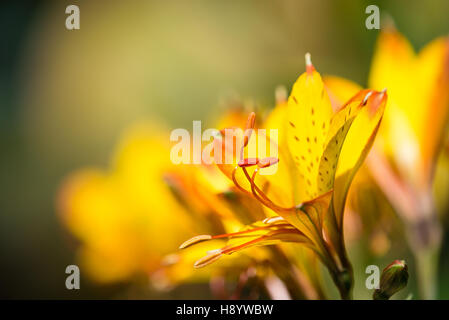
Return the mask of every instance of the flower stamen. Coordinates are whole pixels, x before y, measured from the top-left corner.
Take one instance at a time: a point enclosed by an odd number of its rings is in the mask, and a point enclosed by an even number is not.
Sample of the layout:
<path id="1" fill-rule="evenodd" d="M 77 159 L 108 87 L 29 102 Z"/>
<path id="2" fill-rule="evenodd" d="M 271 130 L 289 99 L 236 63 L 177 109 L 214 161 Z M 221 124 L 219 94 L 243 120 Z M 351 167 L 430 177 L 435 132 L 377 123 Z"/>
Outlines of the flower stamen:
<path id="1" fill-rule="evenodd" d="M 266 206 L 275 211 L 291 211 L 296 209 L 296 206 L 290 207 L 283 207 L 276 204 L 256 185 L 255 180 L 257 174 L 259 170 L 260 169 L 255 169 L 251 177 L 249 175 L 245 168 L 242 168 L 247 178 L 251 185 L 251 190 L 256 199 Z"/>
<path id="2" fill-rule="evenodd" d="M 257 238 L 244 243 L 233 247 L 226 247 L 221 250 L 222 255 L 223 254 L 231 254 L 235 252 L 255 244 L 262 241 L 275 235 L 284 234 L 300 234 L 299 230 L 293 229 L 282 229 L 274 231 L 268 235 L 264 235 Z"/>
<path id="3" fill-rule="evenodd" d="M 259 159 L 257 158 L 245 158 L 247 159 L 243 159 L 238 162 L 238 166 L 241 167 L 247 167 L 255 165 L 259 165 Z"/>
<path id="4" fill-rule="evenodd" d="M 214 262 L 220 258 L 221 258 L 222 254 L 223 254 L 221 250 L 219 249 L 217 249 L 217 250 L 213 252 L 208 254 L 204 257 L 201 258 L 194 263 L 194 268 L 201 268 L 206 266 Z"/>
<path id="5" fill-rule="evenodd" d="M 240 166 L 236 166 L 233 170 L 231 174 L 231 177 L 233 182 L 238 189 L 242 192 L 247 194 L 251 194 L 251 193 L 244 189 L 238 182 L 235 175 L 236 175 L 237 170 L 239 167 Z"/>
<path id="6" fill-rule="evenodd" d="M 212 236 L 212 239 L 217 239 L 224 238 L 233 237 L 250 233 L 262 230 L 271 229 L 269 228 L 291 227 L 291 225 L 287 223 L 283 223 L 285 224 L 271 224 L 266 226 L 258 227 L 247 230 L 245 230 L 237 232 L 224 234 Z"/>
<path id="7" fill-rule="evenodd" d="M 180 245 L 179 249 L 183 249 L 192 245 L 199 242 L 212 239 L 212 236 L 210 235 L 197 235 L 184 242 Z"/>

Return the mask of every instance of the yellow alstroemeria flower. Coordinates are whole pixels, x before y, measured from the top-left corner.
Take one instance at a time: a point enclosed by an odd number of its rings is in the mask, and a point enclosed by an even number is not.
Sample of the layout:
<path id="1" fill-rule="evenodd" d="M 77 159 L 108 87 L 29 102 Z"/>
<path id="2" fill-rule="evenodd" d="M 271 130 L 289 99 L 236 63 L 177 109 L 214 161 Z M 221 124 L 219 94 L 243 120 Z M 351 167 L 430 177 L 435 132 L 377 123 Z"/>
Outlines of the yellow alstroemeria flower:
<path id="1" fill-rule="evenodd" d="M 302 244 L 315 252 L 328 269 L 343 299 L 351 298 L 352 268 L 347 258 L 343 236 L 343 212 L 346 197 L 350 183 L 372 145 L 381 121 L 387 97 L 385 91 L 363 90 L 352 97 L 345 105 L 334 112 L 320 75 L 315 70 L 310 61 L 310 56 L 306 54 L 306 72 L 301 75 L 294 85 L 287 102 L 281 103 L 275 108 L 263 127 L 278 130 L 276 139 L 276 131 L 257 134 L 257 141 L 264 141 L 270 150 L 270 156 L 261 158 L 256 148 L 251 148 L 252 132 L 255 126 L 255 114 L 250 114 L 244 132 L 233 129 L 224 130 L 224 137 L 215 139 L 215 152 L 220 151 L 223 161 L 226 155 L 234 162 L 230 164 L 220 161 L 218 166 L 235 184 L 241 192 L 251 195 L 276 215 L 253 224 L 238 232 L 221 235 L 201 235 L 184 242 L 181 249 L 201 241 L 225 237 L 231 238 L 226 246 L 211 252 L 195 263 L 195 267 L 203 267 L 217 260 L 223 256 L 256 245 L 265 245 L 282 242 L 294 242 Z"/>
<path id="2" fill-rule="evenodd" d="M 66 226 L 81 243 L 79 254 L 83 266 L 92 277 L 100 282 L 122 281 L 137 273 L 148 273 L 157 268 L 164 256 L 172 251 L 178 241 L 195 230 L 185 210 L 176 201 L 168 188 L 164 186 L 162 178 L 165 172 L 172 169 L 167 163 L 165 156 L 169 154 L 169 148 L 162 143 L 163 139 L 158 132 L 145 125 L 139 125 L 128 130 L 118 147 L 110 170 L 103 170 L 95 168 L 82 169 L 70 175 L 63 183 L 59 196 L 59 211 Z M 166 230 L 172 230 L 173 235 L 166 237 Z"/>
<path id="3" fill-rule="evenodd" d="M 149 277 L 154 287 L 165 290 L 184 282 L 202 282 L 221 283 L 217 280 L 224 276 L 235 280 L 241 278 L 247 280 L 239 282 L 240 287 L 252 279 L 258 279 L 259 292 L 268 291 L 273 298 L 278 297 L 279 291 L 271 282 L 281 280 L 292 298 L 323 298 L 317 273 L 314 269 L 315 259 L 295 263 L 295 269 L 291 268 L 293 257 L 286 248 L 259 249 L 250 256 L 230 257 L 223 263 L 198 272 L 190 266 L 205 253 L 225 244 L 223 238 L 181 251 L 175 252 L 181 240 L 202 232 L 216 233 L 233 232 L 242 228 L 245 224 L 265 218 L 266 214 L 256 200 L 232 191 L 233 184 L 213 165 L 176 166 L 170 162 L 170 148 L 168 134 L 151 123 L 133 126 L 125 132 L 116 150 L 110 169 L 86 168 L 73 173 L 64 181 L 59 194 L 59 211 L 65 225 L 80 243 L 78 252 L 82 269 L 98 282 L 105 283 L 130 280 L 139 275 Z M 229 112 L 220 120 L 223 124 L 238 121 L 238 112 Z M 222 288 L 217 296 L 225 298 L 236 297 L 236 292 L 227 292 Z M 245 277 L 248 272 L 251 276 Z"/>
<path id="4" fill-rule="evenodd" d="M 432 193 L 433 178 L 437 159 L 446 130 L 449 111 L 449 37 L 438 38 L 426 45 L 417 55 L 405 37 L 391 26 L 380 33 L 373 59 L 368 83 L 371 88 L 388 88 L 389 100 L 384 121 L 374 148 L 367 161 L 374 178 L 405 223 L 409 234 L 410 246 L 417 259 L 422 295 L 427 298 L 436 297 L 435 276 L 438 263 L 436 257 L 441 240 L 441 228 L 439 224 Z M 337 106 L 361 88 L 356 83 L 336 77 L 327 77 L 324 82 L 331 92 L 333 103 Z"/>
<path id="5" fill-rule="evenodd" d="M 182 197 L 181 202 L 185 204 L 193 201 L 202 203 L 207 212 L 213 212 L 214 218 L 222 220 L 225 233 L 213 239 L 226 239 L 228 234 L 241 234 L 242 229 L 248 228 L 245 224 L 257 225 L 258 221 L 274 215 L 274 213 L 264 211 L 263 207 L 258 201 L 244 193 L 238 193 L 235 187 L 229 189 L 229 183 L 233 183 L 214 165 L 208 165 L 204 164 L 197 166 L 196 175 L 187 177 L 177 176 L 176 186 L 185 185 L 176 193 L 181 194 L 184 188 L 193 191 Z M 274 246 L 255 249 L 246 258 L 251 258 L 252 264 L 260 271 L 265 269 L 269 271 L 264 281 L 268 292 L 274 298 L 278 298 L 277 285 L 271 290 L 273 279 L 279 278 L 287 288 L 290 297 L 296 299 L 320 299 L 325 297 L 321 285 L 321 276 L 317 266 L 318 261 L 310 250 L 301 248 L 292 248 L 288 246 Z M 238 124 L 243 125 L 247 120 L 243 120 L 244 106 L 228 110 L 220 119 L 218 125 L 227 126 Z M 222 270 L 230 269 L 230 265 L 243 265 L 240 258 L 236 257 L 220 265 Z M 189 260 L 185 260 L 181 266 L 179 262 L 173 264 L 171 272 L 175 274 L 174 270 L 182 269 Z M 200 267 L 209 261 L 209 256 L 205 261 L 201 259 L 195 263 L 195 267 Z M 170 256 L 183 255 L 184 250 Z M 195 246 L 195 253 L 202 249 Z M 202 250 L 212 253 L 216 250 Z M 188 242 L 181 247 L 189 246 Z M 190 262 L 189 270 L 193 269 Z M 204 220 L 205 216 L 197 218 Z M 180 183 L 179 179 L 185 180 Z M 191 187 L 185 188 L 187 184 Z M 189 255 L 192 259 L 194 255 Z M 193 250 L 189 248 L 185 250 Z"/>

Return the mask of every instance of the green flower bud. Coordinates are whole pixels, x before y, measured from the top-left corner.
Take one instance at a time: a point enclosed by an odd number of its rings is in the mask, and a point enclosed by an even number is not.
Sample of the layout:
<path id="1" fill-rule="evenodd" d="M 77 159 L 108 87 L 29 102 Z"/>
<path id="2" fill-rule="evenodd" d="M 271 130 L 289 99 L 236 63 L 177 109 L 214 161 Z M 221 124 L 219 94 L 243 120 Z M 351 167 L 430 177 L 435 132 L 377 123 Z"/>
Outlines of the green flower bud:
<path id="1" fill-rule="evenodd" d="M 393 295 L 397 292 L 406 287 L 409 277 L 407 263 L 403 260 L 395 260 L 383 270 L 380 281 L 379 289 L 376 289 L 373 294 L 373 300 L 387 300 Z"/>

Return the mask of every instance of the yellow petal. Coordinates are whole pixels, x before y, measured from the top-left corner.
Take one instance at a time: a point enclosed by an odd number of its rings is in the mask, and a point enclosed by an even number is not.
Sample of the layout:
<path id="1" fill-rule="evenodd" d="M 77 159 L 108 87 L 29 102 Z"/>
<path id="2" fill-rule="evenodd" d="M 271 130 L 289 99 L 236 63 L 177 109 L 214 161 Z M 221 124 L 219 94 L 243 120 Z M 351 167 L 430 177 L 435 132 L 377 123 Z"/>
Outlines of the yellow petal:
<path id="1" fill-rule="evenodd" d="M 330 191 L 316 198 L 301 204 L 302 205 L 294 210 L 279 212 L 280 215 L 308 238 L 313 243 L 315 251 L 317 249 L 319 254 L 325 251 L 321 250 L 322 242 L 321 240 L 323 235 L 322 230 L 323 224 L 325 217 L 328 213 L 332 197 L 332 192 Z"/>
<path id="2" fill-rule="evenodd" d="M 318 174 L 319 161 L 322 154 L 331 118 L 333 113 L 331 104 L 320 75 L 315 71 L 304 73 L 300 76 L 294 85 L 290 96 L 288 100 L 287 121 L 287 142 L 291 154 L 300 174 L 305 179 L 306 198 L 300 201 L 312 199 L 318 195 L 318 187 L 316 181 Z"/>
<path id="3" fill-rule="evenodd" d="M 271 176 L 265 176 L 271 186 L 268 192 L 273 201 L 284 206 L 292 206 L 296 203 L 305 198 L 305 190 L 303 187 L 303 179 L 299 174 L 297 170 L 287 146 L 286 123 L 287 125 L 287 102 L 282 102 L 275 107 L 269 115 L 264 124 L 264 127 L 267 131 L 267 135 L 272 128 L 278 131 L 278 148 L 279 162 L 276 174 Z"/>
<path id="4" fill-rule="evenodd" d="M 449 97 L 448 91 L 449 83 L 449 47 L 447 39 L 441 38 L 435 40 L 424 48 L 419 55 L 416 55 L 407 40 L 398 32 L 393 29 L 380 34 L 374 57 L 368 85 L 376 89 L 388 88 L 389 96 L 388 106 L 385 115 L 385 124 L 381 131 L 385 145 L 385 152 L 395 160 L 400 171 L 418 188 L 427 187 L 432 174 L 436 155 L 441 142 L 442 133 L 447 121 Z"/>
<path id="5" fill-rule="evenodd" d="M 421 120 L 423 123 L 422 131 L 417 134 L 420 142 L 422 155 L 421 162 L 421 168 L 425 176 L 422 177 L 425 184 L 430 183 L 430 177 L 433 172 L 438 150 L 442 142 L 443 134 L 447 124 L 449 109 L 449 38 L 438 38 L 430 43 L 419 53 L 417 61 L 417 78 L 420 84 L 420 93 L 424 96 L 423 100 L 426 104 L 422 107 L 426 110 L 425 118 Z"/>
<path id="6" fill-rule="evenodd" d="M 391 94 L 396 94 L 397 89 L 401 89 L 404 82 L 409 82 L 408 80 L 414 71 L 410 68 L 413 64 L 415 57 L 414 51 L 408 40 L 395 30 L 388 30 L 380 33 L 375 50 L 372 63 L 371 72 L 369 78 L 369 86 L 377 90 L 387 87 Z"/>
<path id="7" fill-rule="evenodd" d="M 324 76 L 323 79 L 326 88 L 331 101 L 332 106 L 335 111 L 339 109 L 345 103 L 363 88 L 359 85 L 349 80 L 335 76 Z"/>
<path id="8" fill-rule="evenodd" d="M 366 102 L 365 106 L 354 121 L 347 135 L 340 154 L 334 185 L 333 208 L 335 212 L 336 221 L 340 229 L 342 227 L 343 211 L 348 190 L 351 182 L 354 176 L 366 157 L 373 143 L 381 122 L 385 107 L 387 98 L 387 94 L 383 92 L 369 91 L 372 92 Z M 358 99 L 362 98 L 359 95 Z"/>
<path id="9" fill-rule="evenodd" d="M 385 138 L 385 151 L 397 159 L 403 168 L 409 171 L 416 170 L 414 167 L 418 160 L 419 153 L 416 134 L 420 129 L 422 116 L 425 108 L 419 102 L 415 101 L 416 95 L 410 94 L 419 90 L 414 82 L 415 54 L 413 49 L 409 42 L 398 31 L 389 29 L 380 33 L 373 58 L 368 84 L 372 88 L 376 90 L 387 88 L 389 93 L 389 104 L 385 116 L 385 124 L 383 127 L 381 135 Z"/>
<path id="10" fill-rule="evenodd" d="M 339 160 L 340 152 L 348 132 L 349 131 L 354 120 L 362 109 L 367 104 L 367 100 L 373 92 L 368 90 L 363 90 L 358 93 L 334 114 L 330 126 L 324 145 L 325 145 L 323 154 L 320 158 L 318 174 L 317 180 L 318 190 L 320 194 L 328 191 L 333 188 L 334 178 Z"/>

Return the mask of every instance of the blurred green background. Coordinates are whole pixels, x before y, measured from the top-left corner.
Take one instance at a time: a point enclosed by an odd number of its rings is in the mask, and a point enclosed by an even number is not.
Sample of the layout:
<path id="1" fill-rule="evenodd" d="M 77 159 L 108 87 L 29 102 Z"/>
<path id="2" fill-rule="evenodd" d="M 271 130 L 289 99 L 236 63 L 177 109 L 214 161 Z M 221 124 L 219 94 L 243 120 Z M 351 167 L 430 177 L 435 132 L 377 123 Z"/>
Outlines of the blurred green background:
<path id="1" fill-rule="evenodd" d="M 121 285 L 100 287 L 82 278 L 80 291 L 65 290 L 65 266 L 75 263 L 73 241 L 62 228 L 55 211 L 55 194 L 63 177 L 76 168 L 93 165 L 105 166 L 121 131 L 132 122 L 145 118 L 162 119 L 170 126 L 191 128 L 192 120 L 213 119 L 219 117 L 221 101 L 226 97 L 235 94 L 264 106 L 271 106 L 274 102 L 274 88 L 280 84 L 289 87 L 304 68 L 304 53 L 310 52 L 316 67 L 324 74 L 335 74 L 365 84 L 377 31 L 365 29 L 365 6 L 375 3 L 381 8 L 381 16 L 388 13 L 393 18 L 397 27 L 418 49 L 435 37 L 449 33 L 449 2 L 445 0 L 416 1 L 296 1 L 292 0 L 272 1 L 261 0 L 245 1 L 72 1 L 2 1 L 0 15 L 0 151 L 0 298 L 106 298 L 120 296 L 125 288 Z M 440 269 L 440 297 L 449 299 L 449 245 L 446 238 Z M 160 294 L 145 292 L 142 296 L 153 298 L 208 298 L 207 286 L 202 290 L 178 289 L 171 293 Z M 65 28 L 65 7 L 70 4 L 79 4 L 81 15 L 81 30 L 70 31 Z"/>

